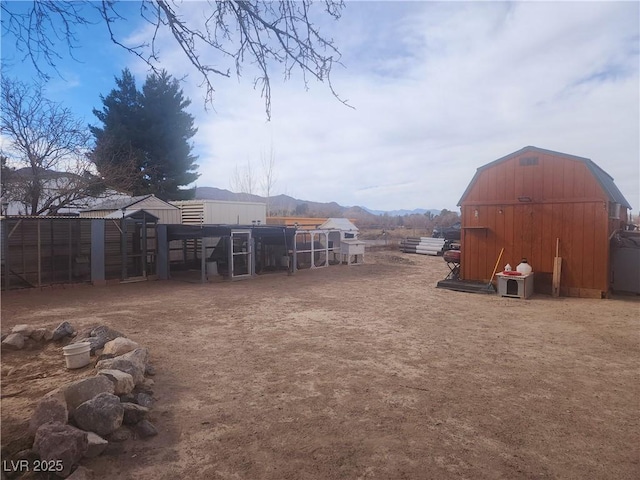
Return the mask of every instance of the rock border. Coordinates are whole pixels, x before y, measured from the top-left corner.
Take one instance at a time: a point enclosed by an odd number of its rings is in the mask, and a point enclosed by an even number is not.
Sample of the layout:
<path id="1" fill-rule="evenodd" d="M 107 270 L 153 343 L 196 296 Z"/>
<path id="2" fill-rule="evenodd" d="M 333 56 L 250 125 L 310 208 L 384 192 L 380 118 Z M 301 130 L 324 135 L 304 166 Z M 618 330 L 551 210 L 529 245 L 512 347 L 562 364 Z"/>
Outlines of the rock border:
<path id="1" fill-rule="evenodd" d="M 34 342 L 60 341 L 70 337 L 74 337 L 71 343 L 90 342 L 92 355 L 99 355 L 95 364 L 95 375 L 71 382 L 47 394 L 40 399 L 29 421 L 29 432 L 34 438 L 32 449 L 18 452 L 6 463 L 17 467 L 14 471 L 3 471 L 3 478 L 16 478 L 25 473 L 24 464 L 16 460 L 36 461 L 51 466 L 49 473 L 61 478 L 84 478 L 92 475 L 91 471 L 79 465 L 83 458 L 93 458 L 102 454 L 112 444 L 135 438 L 145 439 L 157 435 L 159 431 L 147 418 L 155 401 L 153 394 L 154 381 L 147 377 L 155 375 L 155 369 L 149 362 L 149 352 L 123 334 L 104 325 L 87 328 L 77 333 L 69 322 L 65 321 L 53 330 L 45 328 L 33 328 L 26 324 L 16 325 L 2 340 L 2 349 L 19 350 Z"/>

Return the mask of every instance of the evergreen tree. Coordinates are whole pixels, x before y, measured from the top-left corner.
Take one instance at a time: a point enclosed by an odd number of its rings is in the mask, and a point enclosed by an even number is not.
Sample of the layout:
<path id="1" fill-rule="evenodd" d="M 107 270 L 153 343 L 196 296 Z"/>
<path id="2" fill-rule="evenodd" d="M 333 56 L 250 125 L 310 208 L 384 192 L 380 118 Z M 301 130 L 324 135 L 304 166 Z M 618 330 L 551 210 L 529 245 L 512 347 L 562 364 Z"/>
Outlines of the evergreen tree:
<path id="1" fill-rule="evenodd" d="M 103 124 L 102 128 L 93 126 L 91 130 L 96 140 L 96 145 L 92 153 L 92 159 L 114 187 L 118 187 L 135 195 L 154 194 L 160 198 L 167 200 L 188 198 L 195 190 L 180 190 L 181 186 L 188 185 L 197 179 L 195 156 L 191 155 L 189 140 L 196 132 L 193 117 L 184 110 L 191 102 L 183 96 L 177 81 L 164 71 L 148 76 L 141 92 L 137 90 L 135 79 L 128 70 L 124 70 L 120 79 L 116 78 L 116 87 L 106 98 L 101 96 L 103 107 L 101 111 L 94 108 L 93 113 Z"/>
<path id="2" fill-rule="evenodd" d="M 194 182 L 199 176 L 196 172 L 195 156 L 191 155 L 191 146 L 188 140 L 195 135 L 194 118 L 184 110 L 192 103 L 184 97 L 177 80 L 172 78 L 165 70 L 159 73 L 148 76 L 142 90 L 142 119 L 145 126 L 145 150 L 147 154 L 147 162 L 144 166 L 147 173 L 145 179 L 148 184 L 148 191 L 162 198 L 179 199 L 175 196 L 181 197 L 179 187 Z"/>

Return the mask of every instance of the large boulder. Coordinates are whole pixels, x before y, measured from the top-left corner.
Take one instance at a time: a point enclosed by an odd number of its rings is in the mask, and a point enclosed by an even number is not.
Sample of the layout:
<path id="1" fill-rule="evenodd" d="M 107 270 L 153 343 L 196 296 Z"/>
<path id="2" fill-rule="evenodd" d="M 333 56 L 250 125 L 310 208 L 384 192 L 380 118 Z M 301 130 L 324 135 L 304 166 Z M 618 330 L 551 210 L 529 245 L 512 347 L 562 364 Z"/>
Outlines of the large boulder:
<path id="1" fill-rule="evenodd" d="M 34 328 L 26 324 L 19 324 L 21 325 L 17 325 L 12 328 L 11 333 L 18 333 L 22 335 L 26 338 L 30 336 L 33 332 Z"/>
<path id="2" fill-rule="evenodd" d="M 34 412 L 31 417 L 29 424 L 29 433 L 34 436 L 39 427 L 46 423 L 55 423 L 66 424 L 68 420 L 68 412 L 67 405 L 64 399 L 59 396 L 52 396 L 48 397 L 43 397 L 39 402 Z"/>
<path id="3" fill-rule="evenodd" d="M 46 341 L 51 340 L 53 336 L 53 332 L 49 329 L 45 328 L 36 328 L 38 329 L 34 329 L 30 336 L 33 340 L 38 341 Z"/>
<path id="4" fill-rule="evenodd" d="M 139 345 L 135 342 L 131 340 L 124 337 L 119 337 L 104 344 L 102 355 L 108 355 L 119 356 L 127 353 L 139 348 Z"/>
<path id="5" fill-rule="evenodd" d="M 102 393 L 114 394 L 114 384 L 106 377 L 102 375 L 97 376 L 85 378 L 71 383 L 64 390 L 64 394 L 70 416 L 74 416 L 76 408 L 81 404 L 93 398 Z"/>
<path id="6" fill-rule="evenodd" d="M 96 368 L 101 370 L 104 369 L 114 369 L 123 371 L 130 374 L 133 378 L 135 384 L 137 385 L 142 383 L 144 379 L 144 373 L 146 369 L 146 364 L 148 360 L 148 350 L 145 348 L 137 348 L 137 349 L 122 355 L 113 358 L 102 360 L 96 363 Z"/>
<path id="7" fill-rule="evenodd" d="M 42 460 L 50 463 L 56 471 L 59 467 L 60 471 L 54 472 L 59 476 L 66 478 L 70 474 L 72 466 L 76 464 L 85 455 L 88 446 L 87 433 L 80 430 L 70 425 L 65 425 L 57 423 L 47 423 L 39 427 L 36 433 L 33 448 L 39 455 Z"/>
<path id="8" fill-rule="evenodd" d="M 3 340 L 1 344 L 3 350 L 19 350 L 23 348 L 25 343 L 25 337 L 20 333 L 11 333 Z"/>
<path id="9" fill-rule="evenodd" d="M 59 340 L 65 337 L 73 335 L 74 331 L 73 327 L 71 325 L 68 321 L 63 321 L 65 322 L 60 323 L 53 332 L 52 339 L 55 341 Z"/>
<path id="10" fill-rule="evenodd" d="M 121 370 L 109 369 L 107 370 L 102 370 L 98 371 L 98 375 L 103 375 L 113 382 L 114 386 L 114 394 L 119 396 L 128 394 L 133 391 L 135 384 L 132 375 Z"/>
<path id="11" fill-rule="evenodd" d="M 111 341 L 119 337 L 124 337 L 123 334 L 106 326 L 103 325 L 92 328 L 88 333 L 85 329 L 77 335 L 73 342 L 73 343 L 84 342 L 89 342 L 91 355 L 95 354 L 96 350 L 103 348 L 107 342 Z"/>
<path id="12" fill-rule="evenodd" d="M 102 393 L 94 398 L 83 403 L 77 407 L 74 413 L 74 420 L 77 425 L 84 430 L 90 431 L 102 436 L 107 435 L 116 430 L 122 425 L 124 413 L 124 409 L 118 397 L 110 393 Z"/>

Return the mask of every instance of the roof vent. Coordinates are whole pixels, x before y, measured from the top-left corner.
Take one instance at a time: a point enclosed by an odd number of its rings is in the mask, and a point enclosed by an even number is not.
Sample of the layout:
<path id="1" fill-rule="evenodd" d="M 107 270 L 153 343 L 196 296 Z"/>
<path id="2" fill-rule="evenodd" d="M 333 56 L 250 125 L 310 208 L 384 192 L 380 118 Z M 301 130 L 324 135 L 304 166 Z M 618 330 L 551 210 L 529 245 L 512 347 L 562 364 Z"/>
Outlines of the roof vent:
<path id="1" fill-rule="evenodd" d="M 522 166 L 527 166 L 538 165 L 538 157 L 521 157 L 519 161 L 519 165 Z"/>

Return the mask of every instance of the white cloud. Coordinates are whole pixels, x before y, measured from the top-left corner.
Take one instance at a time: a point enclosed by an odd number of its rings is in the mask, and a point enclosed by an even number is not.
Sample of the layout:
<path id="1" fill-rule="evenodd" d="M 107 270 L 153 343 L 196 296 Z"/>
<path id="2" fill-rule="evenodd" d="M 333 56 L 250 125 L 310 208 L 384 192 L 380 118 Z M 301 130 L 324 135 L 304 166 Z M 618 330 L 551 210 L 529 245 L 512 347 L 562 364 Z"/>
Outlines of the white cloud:
<path id="1" fill-rule="evenodd" d="M 217 180 L 228 176 L 235 163 L 257 158 L 273 140 L 281 177 L 292 193 L 307 199 L 365 205 L 372 208 L 454 207 L 477 167 L 529 144 L 592 158 L 612 175 L 637 209 L 638 205 L 638 79 L 637 52 L 629 54 L 629 45 L 638 33 L 638 24 L 631 19 L 638 6 L 599 4 L 484 4 L 416 4 L 410 16 L 393 20 L 392 32 L 407 35 L 394 46 L 382 47 L 383 55 L 373 62 L 375 48 L 363 57 L 350 57 L 350 52 L 362 53 L 367 46 L 380 46 L 380 37 L 368 38 L 387 26 L 379 17 L 354 16 L 344 20 L 354 30 L 337 36 L 346 38 L 343 60 L 348 69 L 337 71 L 335 84 L 357 109 L 352 111 L 335 101 L 320 84 L 305 92 L 296 81 L 279 85 L 274 80 L 273 121 L 266 125 L 260 100 L 244 81 L 220 89 L 217 112 L 200 125 L 199 147 L 208 154 L 202 163 L 200 184 L 225 184 Z M 388 4 L 376 5 L 378 14 Z M 416 52 L 402 51 L 409 44 Z"/>
<path id="2" fill-rule="evenodd" d="M 228 188 L 235 164 L 260 163 L 260 156 L 274 146 L 278 173 L 277 191 L 310 200 L 363 205 L 373 209 L 428 208 L 453 208 L 478 167 L 528 144 L 591 158 L 609 173 L 636 210 L 640 207 L 640 111 L 638 59 L 639 11 L 638 3 L 604 2 L 533 2 L 511 3 L 481 2 L 349 2 L 338 23 L 320 17 L 317 22 L 342 51 L 344 68 L 336 64 L 333 77 L 334 88 L 357 109 L 351 110 L 334 99 L 326 85 L 311 81 L 307 92 L 299 75 L 284 83 L 278 67 L 272 79 L 272 122 L 267 122 L 260 91 L 253 88 L 253 66 L 245 66 L 241 79 L 219 77 L 213 110 L 202 109 L 204 92 L 197 74 L 167 36 L 157 38 L 162 64 L 175 78 L 189 75 L 184 85 L 199 131 L 194 139 L 201 176 L 197 184 Z M 189 19 L 202 19 L 204 2 L 180 3 Z M 141 84 L 148 69 L 130 56 L 130 68 Z M 207 53 L 204 59 L 224 69 L 234 66 L 221 56 Z M 149 36 L 149 24 L 140 23 L 140 29 L 129 32 L 131 42 Z M 124 65 L 118 64 L 107 77 L 117 76 Z M 92 83 L 79 70 L 79 83 Z"/>

